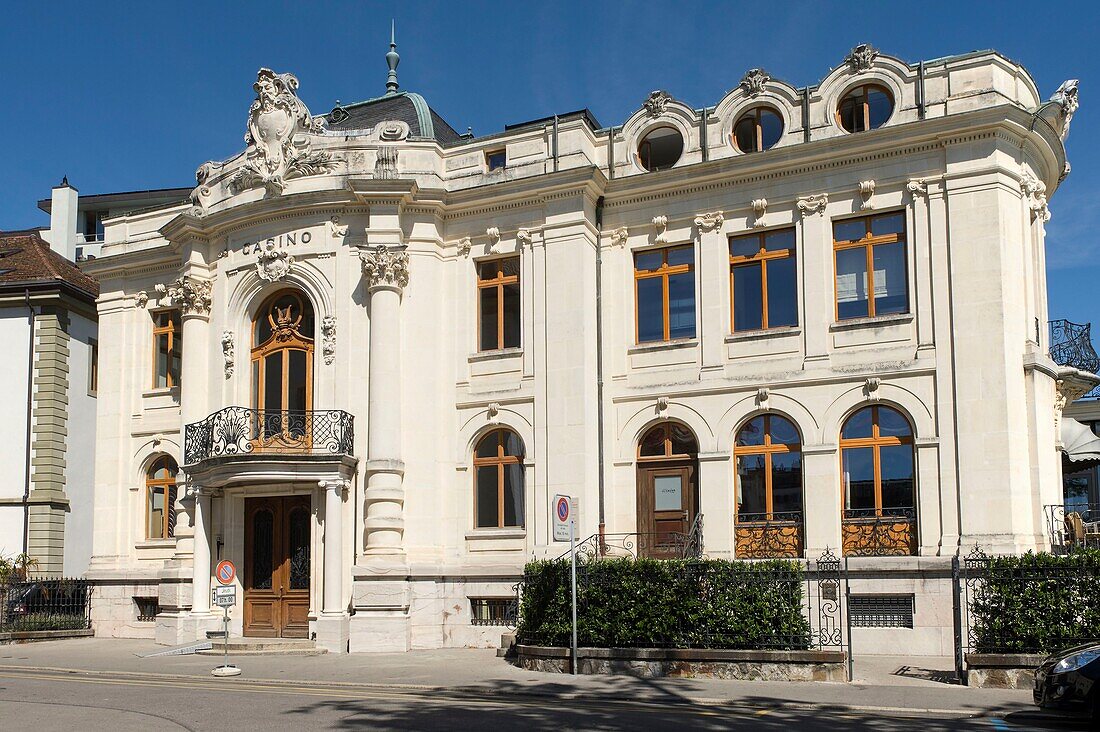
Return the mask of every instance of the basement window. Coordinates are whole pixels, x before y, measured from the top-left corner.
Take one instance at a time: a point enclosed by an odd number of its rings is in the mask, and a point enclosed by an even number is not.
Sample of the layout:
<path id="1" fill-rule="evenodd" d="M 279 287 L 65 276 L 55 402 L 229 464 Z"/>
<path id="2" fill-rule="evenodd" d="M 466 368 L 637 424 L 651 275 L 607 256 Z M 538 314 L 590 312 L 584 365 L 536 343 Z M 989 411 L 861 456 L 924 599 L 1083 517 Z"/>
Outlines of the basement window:
<path id="1" fill-rule="evenodd" d="M 890 627 L 913 628 L 914 608 L 914 595 L 852 595 L 849 602 L 850 619 L 852 627 Z"/>
<path id="2" fill-rule="evenodd" d="M 471 624 L 477 626 L 508 626 L 510 621 L 516 617 L 516 598 L 470 598 L 471 608 Z"/>
<path id="3" fill-rule="evenodd" d="M 140 622 L 154 622 L 159 612 L 159 601 L 157 597 L 132 597 L 137 609 L 137 620 Z"/>

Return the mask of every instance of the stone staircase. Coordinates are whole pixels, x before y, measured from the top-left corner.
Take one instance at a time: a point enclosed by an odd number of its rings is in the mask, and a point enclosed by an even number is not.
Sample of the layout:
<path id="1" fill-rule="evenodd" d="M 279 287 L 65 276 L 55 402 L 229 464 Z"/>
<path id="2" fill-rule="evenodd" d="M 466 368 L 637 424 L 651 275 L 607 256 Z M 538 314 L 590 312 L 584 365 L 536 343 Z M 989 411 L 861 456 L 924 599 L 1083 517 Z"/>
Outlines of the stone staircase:
<path id="1" fill-rule="evenodd" d="M 228 655 L 233 656 L 317 656 L 327 653 L 326 649 L 318 648 L 313 640 L 303 639 L 259 638 L 237 638 L 229 638 L 228 645 Z M 211 638 L 211 648 L 197 651 L 196 655 L 219 656 L 225 654 L 224 641 L 219 638 Z"/>

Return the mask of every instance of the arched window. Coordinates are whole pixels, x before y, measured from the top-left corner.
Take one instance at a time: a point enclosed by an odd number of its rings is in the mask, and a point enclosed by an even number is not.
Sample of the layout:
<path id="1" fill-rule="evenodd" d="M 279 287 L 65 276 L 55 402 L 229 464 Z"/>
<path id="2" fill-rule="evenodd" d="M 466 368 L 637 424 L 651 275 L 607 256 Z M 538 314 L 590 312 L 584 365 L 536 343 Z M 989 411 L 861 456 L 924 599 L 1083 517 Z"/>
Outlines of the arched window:
<path id="1" fill-rule="evenodd" d="M 912 429 L 906 417 L 890 406 L 876 405 L 862 408 L 851 415 L 842 426 L 840 444 L 844 498 L 844 551 L 849 555 L 911 554 L 916 549 L 916 496 L 914 443 Z"/>
<path id="2" fill-rule="evenodd" d="M 475 487 L 475 527 L 480 528 L 500 528 L 513 527 L 520 528 L 524 526 L 524 448 L 520 437 L 510 430 L 502 428 L 487 433 L 476 445 L 474 457 Z"/>
<path id="3" fill-rule="evenodd" d="M 637 522 L 639 537 L 639 555 L 653 557 L 678 557 L 698 515 L 697 474 L 696 462 L 698 449 L 697 439 L 689 428 L 677 422 L 665 422 L 649 429 L 643 436 L 638 445 Z"/>
<path id="4" fill-rule="evenodd" d="M 315 322 L 312 304 L 299 290 L 284 290 L 267 299 L 258 311 L 253 326 L 251 357 L 252 408 L 258 411 L 254 438 L 265 441 L 275 438 L 297 440 L 307 437 L 309 419 L 304 414 L 312 408 L 312 376 Z"/>
<path id="5" fill-rule="evenodd" d="M 794 424 L 782 416 L 767 414 L 752 418 L 738 431 L 734 449 L 736 465 L 736 554 L 740 557 L 797 557 L 802 555 L 803 494 L 800 435 Z"/>
<path id="6" fill-rule="evenodd" d="M 641 141 L 638 146 L 638 160 L 644 169 L 651 172 L 668 169 L 674 166 L 681 157 L 684 146 L 683 137 L 679 131 L 673 127 L 661 126 L 649 132 Z"/>
<path id="7" fill-rule="evenodd" d="M 177 496 L 176 476 L 178 471 L 176 462 L 170 456 L 162 456 L 155 459 L 146 472 L 147 529 L 146 536 L 150 539 L 165 539 L 174 537 L 175 517 L 175 504 Z"/>
<path id="8" fill-rule="evenodd" d="M 884 124 L 892 114 L 894 106 L 893 97 L 886 87 L 876 84 L 868 84 L 853 88 L 840 101 L 837 111 L 837 120 L 841 127 L 849 133 L 860 132 L 878 128 Z"/>
<path id="9" fill-rule="evenodd" d="M 736 148 L 743 153 L 759 152 L 770 149 L 779 141 L 783 132 L 783 121 L 779 114 L 770 107 L 760 106 L 751 109 L 742 114 L 734 125 L 733 138 Z"/>

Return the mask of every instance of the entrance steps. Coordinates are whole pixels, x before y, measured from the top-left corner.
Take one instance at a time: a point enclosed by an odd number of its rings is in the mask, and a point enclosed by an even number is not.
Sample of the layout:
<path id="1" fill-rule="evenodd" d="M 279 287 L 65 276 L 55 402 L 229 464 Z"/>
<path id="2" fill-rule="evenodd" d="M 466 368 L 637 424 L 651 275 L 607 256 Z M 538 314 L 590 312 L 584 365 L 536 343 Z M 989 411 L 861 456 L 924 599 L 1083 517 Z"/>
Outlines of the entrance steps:
<path id="1" fill-rule="evenodd" d="M 317 647 L 314 641 L 306 639 L 297 639 L 239 637 L 228 639 L 228 655 L 235 656 L 316 656 L 327 653 L 326 649 Z M 223 639 L 215 638 L 210 641 L 210 648 L 196 651 L 197 655 L 216 656 L 225 654 Z"/>

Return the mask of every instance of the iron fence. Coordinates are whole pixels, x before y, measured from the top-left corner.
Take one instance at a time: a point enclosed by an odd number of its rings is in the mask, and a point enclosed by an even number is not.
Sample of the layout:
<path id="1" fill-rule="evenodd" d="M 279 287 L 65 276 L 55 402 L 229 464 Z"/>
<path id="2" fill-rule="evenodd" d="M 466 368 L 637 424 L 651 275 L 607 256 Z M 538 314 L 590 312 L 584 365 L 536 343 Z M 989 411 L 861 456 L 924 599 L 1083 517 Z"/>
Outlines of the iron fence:
<path id="1" fill-rule="evenodd" d="M 83 579 L 27 579 L 0 582 L 0 632 L 15 632 L 49 630 L 78 630 L 90 628 L 90 612 L 91 582 Z"/>
<path id="2" fill-rule="evenodd" d="M 232 406 L 215 412 L 203 420 L 185 426 L 184 464 L 194 465 L 210 458 L 254 453 L 275 454 L 312 454 L 353 455 L 354 437 L 354 420 L 352 415 L 342 410 L 315 411 L 261 410 Z"/>
<path id="3" fill-rule="evenodd" d="M 1075 548 L 1093 547 L 1100 548 L 1100 503 L 1071 503 L 1045 506 L 1048 537 L 1053 553 L 1064 554 Z"/>
<path id="4" fill-rule="evenodd" d="M 697 514 L 688 532 L 634 532 L 594 534 L 576 542 L 576 549 L 578 556 L 582 561 L 595 559 L 620 558 L 698 559 L 704 557 L 703 544 L 703 514 Z M 567 550 L 556 559 L 564 559 L 570 556 L 571 550 Z"/>
<path id="5" fill-rule="evenodd" d="M 1092 373 L 1100 372 L 1100 358 L 1097 354 L 1091 341 L 1091 323 L 1079 324 L 1063 319 L 1049 321 L 1050 337 L 1050 357 L 1059 365 L 1068 366 Z"/>

